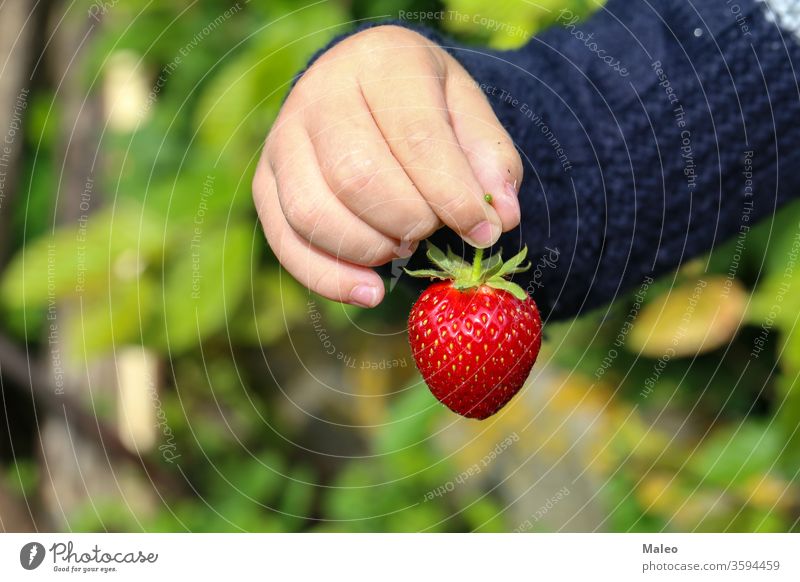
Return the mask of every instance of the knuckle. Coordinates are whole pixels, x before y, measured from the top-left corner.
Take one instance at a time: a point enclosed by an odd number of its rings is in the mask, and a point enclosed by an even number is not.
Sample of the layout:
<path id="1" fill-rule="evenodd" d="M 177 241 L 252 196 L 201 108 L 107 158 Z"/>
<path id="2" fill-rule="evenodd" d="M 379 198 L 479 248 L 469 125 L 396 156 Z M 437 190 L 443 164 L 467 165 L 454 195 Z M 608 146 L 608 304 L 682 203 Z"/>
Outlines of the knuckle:
<path id="1" fill-rule="evenodd" d="M 281 116 L 275 122 L 271 130 L 265 139 L 263 149 L 262 162 L 269 164 L 270 168 L 273 165 L 271 160 L 275 157 L 279 144 L 281 143 L 283 134 L 281 130 L 285 122 Z"/>
<path id="2" fill-rule="evenodd" d="M 280 235 L 275 227 L 265 220 L 261 221 L 263 233 L 268 245 L 281 263 L 283 264 L 280 241 Z"/>
<path id="3" fill-rule="evenodd" d="M 426 238 L 435 232 L 439 226 L 439 221 L 437 217 L 431 213 L 427 215 L 419 218 L 410 228 L 402 238 L 402 240 L 409 241 L 418 241 Z"/>
<path id="4" fill-rule="evenodd" d="M 513 145 L 508 148 L 510 149 L 500 154 L 500 167 L 505 169 L 507 175 L 513 180 L 521 181 L 523 177 L 523 165 L 520 157 Z"/>
<path id="5" fill-rule="evenodd" d="M 254 200 L 257 204 L 259 201 L 259 197 L 263 191 L 263 171 L 260 165 L 258 166 L 253 176 L 251 183 L 251 192 Z"/>
<path id="6" fill-rule="evenodd" d="M 357 56 L 362 73 L 385 76 L 387 72 L 387 63 L 396 64 L 398 60 L 398 49 L 402 50 L 402 58 L 404 63 L 425 63 L 434 67 L 433 71 L 440 75 L 444 75 L 445 68 L 443 55 L 447 54 L 443 50 L 432 46 L 428 39 L 416 32 L 397 25 L 383 25 L 368 29 L 354 35 L 340 44 L 344 50 L 349 50 L 352 56 Z"/>
<path id="7" fill-rule="evenodd" d="M 354 42 L 358 43 L 363 47 L 367 49 L 373 49 L 382 48 L 393 43 L 396 33 L 393 27 L 384 25 L 370 28 L 360 33 L 354 38 Z"/>
<path id="8" fill-rule="evenodd" d="M 296 194 L 283 200 L 281 205 L 287 222 L 295 231 L 303 235 L 307 235 L 313 232 L 317 220 L 316 205 L 311 203 L 305 197 Z"/>
<path id="9" fill-rule="evenodd" d="M 352 40 L 354 44 L 358 44 L 362 48 L 369 50 L 387 48 L 396 46 L 399 41 L 409 36 L 408 31 L 399 26 L 389 25 L 382 25 L 367 29 L 353 36 Z"/>
<path id="10" fill-rule="evenodd" d="M 347 193 L 355 193 L 363 191 L 371 185 L 377 176 L 378 168 L 376 161 L 362 150 L 349 150 L 343 154 L 331 164 L 329 171 L 330 178 L 334 186 L 334 190 L 337 195 L 342 192 Z"/>
<path id="11" fill-rule="evenodd" d="M 523 173 L 523 164 L 519 153 L 510 137 L 506 135 L 503 140 L 498 141 L 498 145 L 495 154 L 495 163 L 497 168 L 501 169 L 503 174 L 512 180 L 521 180 Z"/>
<path id="12" fill-rule="evenodd" d="M 441 204 L 439 210 L 440 214 L 446 222 L 456 223 L 461 226 L 466 226 L 466 222 L 470 222 L 469 226 L 479 221 L 474 219 L 473 220 L 474 206 L 469 198 L 465 196 L 454 196 L 449 198 Z"/>
<path id="13" fill-rule="evenodd" d="M 424 160 L 429 160 L 436 155 L 438 150 L 442 147 L 441 139 L 437 139 L 437 124 L 428 118 L 418 118 L 406 124 L 403 130 L 403 136 L 401 139 L 401 144 L 406 153 L 410 163 L 413 163 Z"/>
<path id="14" fill-rule="evenodd" d="M 288 120 L 295 116 L 301 117 L 306 113 L 313 114 L 316 109 L 323 106 L 330 97 L 342 92 L 354 89 L 354 80 L 344 63 L 337 59 L 328 58 L 324 55 L 315 63 L 300 77 L 289 94 L 281 111 L 283 116 Z"/>
<path id="15" fill-rule="evenodd" d="M 357 257 L 357 263 L 366 266 L 377 266 L 388 262 L 393 256 L 390 246 L 384 243 L 376 245 L 368 245 L 360 250 Z"/>
<path id="16" fill-rule="evenodd" d="M 313 269 L 307 278 L 308 288 L 316 292 L 325 295 L 324 291 L 330 284 L 330 282 L 336 280 L 336 275 L 333 269 L 327 268 Z"/>
<path id="17" fill-rule="evenodd" d="M 304 72 L 296 82 L 291 90 L 287 99 L 287 103 L 301 100 L 307 96 L 312 96 L 316 94 L 325 87 L 324 78 L 332 76 L 329 70 L 332 66 L 328 53 L 325 53 Z"/>
<path id="18" fill-rule="evenodd" d="M 269 177 L 268 169 L 270 163 L 266 149 L 262 154 L 256 166 L 256 168 L 251 181 L 251 191 L 255 200 L 266 191 Z"/>
<path id="19" fill-rule="evenodd" d="M 258 165 L 252 179 L 251 186 L 251 193 L 254 204 L 260 218 L 264 221 L 265 213 L 265 209 L 268 196 L 270 196 L 273 183 L 273 179 L 266 167 L 266 163 L 263 159 Z"/>
<path id="20" fill-rule="evenodd" d="M 284 250 L 283 239 L 284 241 L 285 232 L 280 228 L 278 226 L 276 220 L 270 220 L 270 217 L 263 215 L 261 221 L 262 230 L 268 245 L 272 250 L 275 256 L 281 264 L 285 264 Z"/>

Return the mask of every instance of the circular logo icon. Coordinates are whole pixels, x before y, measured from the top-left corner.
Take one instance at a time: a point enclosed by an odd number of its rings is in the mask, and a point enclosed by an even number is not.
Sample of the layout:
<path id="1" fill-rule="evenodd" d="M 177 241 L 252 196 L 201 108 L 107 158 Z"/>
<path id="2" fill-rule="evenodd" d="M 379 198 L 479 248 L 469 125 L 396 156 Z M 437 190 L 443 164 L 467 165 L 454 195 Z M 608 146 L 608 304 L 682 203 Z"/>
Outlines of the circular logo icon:
<path id="1" fill-rule="evenodd" d="M 23 568 L 27 570 L 33 570 L 40 566 L 45 557 L 45 549 L 43 545 L 37 542 L 29 542 L 23 546 L 20 552 L 20 562 Z"/>

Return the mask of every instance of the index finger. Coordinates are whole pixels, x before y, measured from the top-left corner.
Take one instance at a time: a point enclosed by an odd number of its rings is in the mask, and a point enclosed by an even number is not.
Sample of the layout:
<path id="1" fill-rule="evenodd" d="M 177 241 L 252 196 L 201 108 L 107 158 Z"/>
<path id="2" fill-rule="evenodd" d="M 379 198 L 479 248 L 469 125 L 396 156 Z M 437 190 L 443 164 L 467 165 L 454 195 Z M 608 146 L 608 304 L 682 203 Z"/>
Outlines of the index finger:
<path id="1" fill-rule="evenodd" d="M 497 213 L 485 199 L 486 195 L 457 139 L 450 122 L 442 80 L 429 68 L 406 64 L 401 66 L 392 73 L 391 91 L 386 90 L 386 79 L 362 85 L 363 93 L 378 126 L 394 155 L 418 190 L 441 220 L 474 247 L 490 247 L 502 233 L 501 221 Z"/>

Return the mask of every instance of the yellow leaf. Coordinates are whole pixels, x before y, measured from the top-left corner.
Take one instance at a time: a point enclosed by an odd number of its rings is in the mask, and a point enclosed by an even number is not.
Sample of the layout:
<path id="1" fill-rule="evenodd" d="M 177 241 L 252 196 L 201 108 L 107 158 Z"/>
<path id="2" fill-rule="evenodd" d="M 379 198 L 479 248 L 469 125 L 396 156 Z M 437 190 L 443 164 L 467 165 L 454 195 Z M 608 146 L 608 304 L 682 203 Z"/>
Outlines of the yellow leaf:
<path id="1" fill-rule="evenodd" d="M 746 311 L 747 293 L 739 281 L 719 276 L 712 276 L 676 286 L 646 305 L 641 311 L 630 334 L 628 344 L 629 349 L 651 357 L 669 356 L 674 357 L 692 356 L 716 349 L 728 343 L 735 335 Z"/>
<path id="2" fill-rule="evenodd" d="M 781 479 L 766 473 L 765 475 L 754 475 L 748 479 L 742 489 L 748 500 L 748 503 L 756 507 L 767 510 L 771 510 L 776 508 L 787 509 L 791 505 L 796 493 L 789 484 Z"/>

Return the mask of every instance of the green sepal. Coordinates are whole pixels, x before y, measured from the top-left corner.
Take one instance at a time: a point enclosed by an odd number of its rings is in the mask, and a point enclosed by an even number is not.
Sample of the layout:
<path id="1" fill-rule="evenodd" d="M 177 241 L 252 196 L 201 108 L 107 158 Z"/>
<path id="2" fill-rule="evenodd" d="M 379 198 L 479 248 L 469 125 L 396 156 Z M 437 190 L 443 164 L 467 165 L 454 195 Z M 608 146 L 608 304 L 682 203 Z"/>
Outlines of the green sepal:
<path id="1" fill-rule="evenodd" d="M 476 249 L 472 266 L 447 247 L 446 254 L 429 241 L 427 253 L 428 258 L 439 269 L 403 270 L 411 276 L 452 280 L 454 288 L 464 291 L 470 289 L 479 287 L 484 284 L 492 288 L 509 292 L 518 299 L 523 301 L 528 298 L 527 292 L 519 285 L 504 278 L 531 268 L 530 262 L 525 263 L 527 252 L 527 246 L 507 261 L 503 262 L 501 251 L 483 260 L 483 249 Z"/>
<path id="2" fill-rule="evenodd" d="M 494 277 L 503 266 L 502 253 L 502 248 L 498 253 L 497 253 L 484 260 L 481 267 L 487 279 Z"/>
<path id="3" fill-rule="evenodd" d="M 502 279 L 495 279 L 485 282 L 486 285 L 492 288 L 506 291 L 512 294 L 516 298 L 522 301 L 526 300 L 528 296 L 527 292 L 518 284 Z"/>
<path id="4" fill-rule="evenodd" d="M 438 248 L 429 242 L 428 244 L 427 256 L 432 263 L 444 271 L 449 272 L 450 267 L 448 259 L 446 255 Z"/>
<path id="5" fill-rule="evenodd" d="M 459 268 L 471 268 L 471 265 L 467 262 L 461 257 L 455 254 L 455 253 L 448 245 L 447 250 L 447 257 L 450 263 L 451 264 Z"/>
<path id="6" fill-rule="evenodd" d="M 446 254 L 430 242 L 428 244 L 427 256 L 431 262 L 445 273 L 449 274 L 451 278 L 460 277 L 464 270 L 470 268 L 470 265 L 448 248 Z"/>
<path id="7" fill-rule="evenodd" d="M 422 278 L 427 277 L 432 278 L 447 279 L 451 278 L 449 274 L 442 271 L 438 271 L 434 269 L 408 270 L 410 269 L 403 269 L 408 275 Z"/>
<path id="8" fill-rule="evenodd" d="M 530 268 L 530 262 L 524 265 L 522 264 L 526 257 L 527 253 L 527 247 L 525 247 L 517 254 L 503 264 L 495 276 L 500 277 L 504 277 L 510 274 L 522 272 Z"/>

